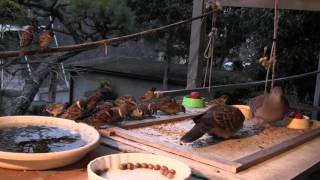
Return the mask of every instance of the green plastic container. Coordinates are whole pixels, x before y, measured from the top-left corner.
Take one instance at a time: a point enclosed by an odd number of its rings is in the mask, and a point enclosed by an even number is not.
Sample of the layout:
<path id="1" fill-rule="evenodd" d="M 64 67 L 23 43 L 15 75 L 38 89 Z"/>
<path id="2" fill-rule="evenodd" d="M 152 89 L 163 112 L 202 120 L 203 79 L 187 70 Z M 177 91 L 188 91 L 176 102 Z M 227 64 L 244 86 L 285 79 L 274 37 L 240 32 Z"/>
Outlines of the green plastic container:
<path id="1" fill-rule="evenodd" d="M 202 108 L 206 106 L 205 105 L 204 98 L 198 99 L 196 99 L 185 97 L 183 99 L 182 105 L 184 105 L 186 107 L 198 108 Z"/>

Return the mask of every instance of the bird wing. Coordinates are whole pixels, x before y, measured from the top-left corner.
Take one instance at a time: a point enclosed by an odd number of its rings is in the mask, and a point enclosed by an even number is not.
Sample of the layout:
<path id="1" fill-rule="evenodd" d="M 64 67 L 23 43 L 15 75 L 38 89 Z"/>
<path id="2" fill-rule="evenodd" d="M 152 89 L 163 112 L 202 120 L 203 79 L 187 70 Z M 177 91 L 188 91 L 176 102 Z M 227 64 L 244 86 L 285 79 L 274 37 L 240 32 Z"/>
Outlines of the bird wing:
<path id="1" fill-rule="evenodd" d="M 230 106 L 219 106 L 213 111 L 212 112 L 212 119 L 208 122 L 204 122 L 202 123 L 206 123 L 207 126 L 216 127 L 218 127 L 224 130 L 231 131 L 229 132 L 234 132 L 241 128 L 243 124 L 244 118 L 244 117 L 240 110 L 234 107 Z"/>
<path id="2" fill-rule="evenodd" d="M 21 48 L 25 48 L 31 45 L 33 38 L 33 34 L 28 32 L 23 32 L 25 33 L 22 33 L 20 42 L 20 46 Z"/>
<path id="3" fill-rule="evenodd" d="M 186 143 L 191 142 L 192 142 L 198 139 L 211 129 L 211 128 L 207 126 L 202 123 L 197 123 L 199 124 L 195 124 L 195 126 L 189 131 L 180 139 L 181 141 Z"/>

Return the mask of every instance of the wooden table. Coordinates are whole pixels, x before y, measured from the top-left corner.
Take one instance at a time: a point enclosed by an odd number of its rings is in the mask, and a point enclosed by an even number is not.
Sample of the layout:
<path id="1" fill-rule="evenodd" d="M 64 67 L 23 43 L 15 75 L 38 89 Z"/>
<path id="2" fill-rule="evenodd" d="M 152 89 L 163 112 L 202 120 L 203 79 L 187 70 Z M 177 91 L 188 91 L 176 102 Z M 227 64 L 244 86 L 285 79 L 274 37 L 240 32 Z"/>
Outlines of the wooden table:
<path id="1" fill-rule="evenodd" d="M 209 179 L 248 179 L 252 180 L 257 179 L 271 179 L 275 180 L 277 179 L 281 180 L 288 179 L 304 179 L 313 172 L 320 169 L 320 158 L 319 154 L 320 144 L 320 137 L 308 142 L 293 149 L 268 160 L 253 167 L 235 174 L 218 169 L 214 167 L 210 167 L 198 164 L 197 162 L 193 162 L 171 154 L 167 156 L 174 157 L 189 164 L 195 174 L 191 179 L 193 180 L 206 179 L 198 176 L 205 176 Z M 87 180 L 86 166 L 88 162 L 96 157 L 115 153 L 119 153 L 119 149 L 125 152 L 145 152 L 143 151 L 118 142 L 113 142 L 106 138 L 102 138 L 102 144 L 111 143 L 116 143 L 120 148 L 116 149 L 103 145 L 99 146 L 96 150 L 90 153 L 82 160 L 72 165 L 66 167 L 53 170 L 43 171 L 20 171 L 4 169 L 0 169 L 0 179 L 3 180 Z M 155 150 L 151 148 L 150 152 L 160 153 Z M 199 168 L 203 170 L 195 170 Z M 165 153 L 161 153 L 159 154 L 167 154 Z"/>

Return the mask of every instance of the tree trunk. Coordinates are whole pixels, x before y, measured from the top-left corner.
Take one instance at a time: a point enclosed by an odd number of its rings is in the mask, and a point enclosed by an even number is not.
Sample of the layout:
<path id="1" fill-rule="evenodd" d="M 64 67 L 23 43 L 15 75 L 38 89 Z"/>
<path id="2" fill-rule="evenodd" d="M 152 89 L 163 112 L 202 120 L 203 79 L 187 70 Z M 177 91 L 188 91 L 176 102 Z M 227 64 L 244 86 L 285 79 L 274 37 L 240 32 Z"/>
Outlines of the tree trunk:
<path id="1" fill-rule="evenodd" d="M 29 107 L 34 98 L 43 82 L 50 72 L 49 69 L 49 63 L 41 63 L 37 69 L 32 76 L 28 77 L 25 82 L 21 95 L 15 99 L 11 110 L 11 115 L 21 115 L 25 113 Z"/>
<path id="2" fill-rule="evenodd" d="M 48 62 L 56 63 L 54 64 L 60 63 L 78 54 L 84 50 L 80 50 L 78 51 L 77 51 L 66 53 L 62 55 L 61 56 L 48 58 L 46 62 L 40 64 L 37 69 L 33 74 L 32 76 L 27 78 L 21 94 L 20 96 L 15 99 L 10 112 L 11 115 L 21 115 L 25 113 L 29 107 L 35 96 L 39 90 L 43 82 L 50 73 L 52 64 Z"/>

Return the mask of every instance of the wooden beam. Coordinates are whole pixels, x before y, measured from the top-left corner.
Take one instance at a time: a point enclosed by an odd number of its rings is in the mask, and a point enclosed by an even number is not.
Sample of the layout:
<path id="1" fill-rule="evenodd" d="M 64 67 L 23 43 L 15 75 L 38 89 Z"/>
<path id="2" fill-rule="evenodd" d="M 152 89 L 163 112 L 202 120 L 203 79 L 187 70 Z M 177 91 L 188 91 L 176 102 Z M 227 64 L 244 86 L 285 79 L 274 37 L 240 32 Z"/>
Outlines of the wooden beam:
<path id="1" fill-rule="evenodd" d="M 315 106 L 319 106 L 320 104 L 320 74 L 317 74 L 317 78 L 315 83 L 316 87 L 315 86 L 314 100 L 313 105 Z M 318 120 L 319 116 L 319 113 L 317 112 L 313 112 L 312 115 L 312 119 Z M 320 52 L 318 58 L 319 58 L 318 65 L 318 70 L 320 70 Z"/>
<path id="2" fill-rule="evenodd" d="M 320 11 L 320 1 L 318 0 L 279 0 L 279 7 L 280 9 L 297 10 L 316 11 Z M 274 8 L 274 0 L 219 0 L 222 5 L 222 6 L 239 7 L 258 8 Z"/>
<path id="3" fill-rule="evenodd" d="M 203 46 L 205 31 L 205 26 L 203 22 L 204 21 L 200 19 L 192 22 L 191 31 L 190 41 L 189 60 L 188 68 L 187 81 L 187 89 L 195 88 L 200 86 L 201 82 L 202 71 L 202 65 L 201 60 L 203 57 L 204 48 Z M 204 1 L 200 0 L 193 0 L 193 17 L 198 16 L 202 14 L 204 7 L 205 9 Z"/>

